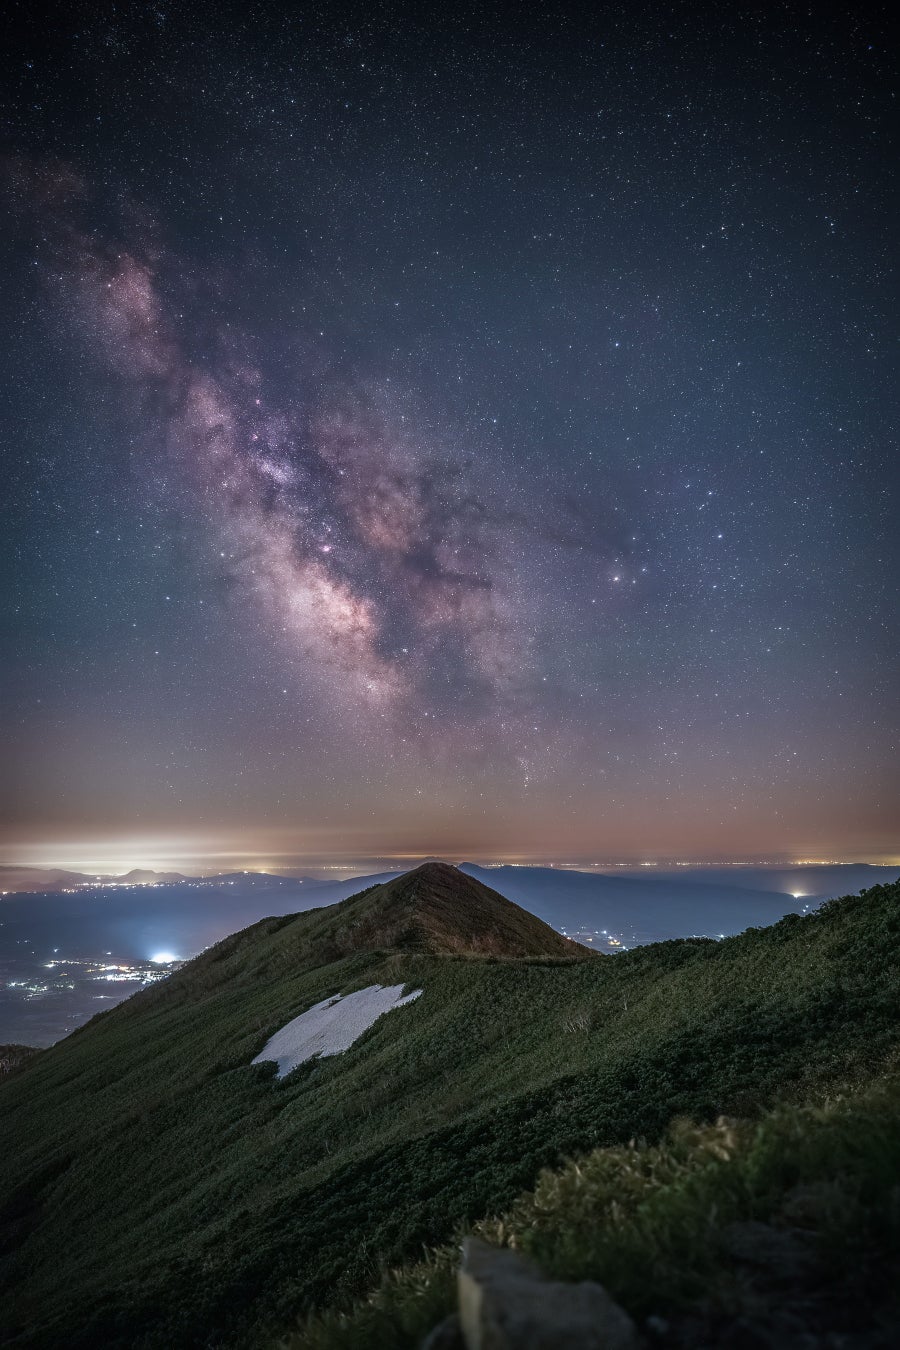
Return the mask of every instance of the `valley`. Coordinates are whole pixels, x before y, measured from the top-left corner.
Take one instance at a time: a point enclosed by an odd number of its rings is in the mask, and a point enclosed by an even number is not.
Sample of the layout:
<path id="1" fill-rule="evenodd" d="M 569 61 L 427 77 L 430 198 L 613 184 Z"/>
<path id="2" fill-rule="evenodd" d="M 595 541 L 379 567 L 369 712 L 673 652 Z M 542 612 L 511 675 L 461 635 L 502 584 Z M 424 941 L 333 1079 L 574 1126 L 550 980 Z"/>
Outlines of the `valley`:
<path id="1" fill-rule="evenodd" d="M 243 872 L 208 878 L 126 877 L 96 886 L 67 872 L 55 890 L 0 896 L 0 1041 L 47 1046 L 168 971 L 173 962 L 159 962 L 160 955 L 183 961 L 262 917 L 295 913 L 330 905 L 400 874 L 395 870 L 345 879 L 297 878 Z M 497 890 L 566 936 L 594 950 L 616 953 L 636 946 L 690 935 L 719 937 L 775 922 L 788 912 L 805 913 L 827 898 L 898 879 L 900 868 L 855 865 L 711 868 L 579 870 L 550 867 L 485 866 L 463 862 L 460 870 Z M 110 966 L 117 968 L 116 979 L 104 979 Z"/>

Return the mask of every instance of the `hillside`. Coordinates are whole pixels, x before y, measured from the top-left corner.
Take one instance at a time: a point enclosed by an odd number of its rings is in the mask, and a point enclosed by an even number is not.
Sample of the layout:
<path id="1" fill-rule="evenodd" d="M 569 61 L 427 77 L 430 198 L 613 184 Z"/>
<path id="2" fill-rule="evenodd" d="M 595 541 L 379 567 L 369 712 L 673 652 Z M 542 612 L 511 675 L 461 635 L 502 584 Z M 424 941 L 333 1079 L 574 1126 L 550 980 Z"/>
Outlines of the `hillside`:
<path id="1" fill-rule="evenodd" d="M 431 861 L 385 884 L 375 886 L 333 908 L 335 916 L 315 926 L 313 940 L 322 943 L 334 955 L 381 948 L 448 955 L 463 954 L 510 958 L 558 956 L 569 960 L 588 955 L 548 925 L 475 878 L 469 877 L 452 865 Z"/>
<path id="2" fill-rule="evenodd" d="M 546 1277 L 571 1283 L 589 1279 L 603 1286 L 657 1350 L 752 1347 L 772 1350 L 895 1350 L 900 1334 L 900 1296 L 894 1279 L 900 1251 L 900 1215 L 896 1203 L 900 1164 L 900 1075 L 893 1069 L 874 1081 L 816 1104 L 782 1106 L 754 1121 L 721 1117 L 703 1127 L 679 1120 L 660 1144 L 605 1147 L 540 1175 L 536 1189 L 519 1197 L 512 1208 L 475 1226 L 475 1235 L 495 1249 L 508 1248 L 526 1257 Z M 390 1273 L 378 1288 L 347 1311 L 310 1317 L 290 1341 L 291 1350 L 416 1350 L 436 1326 L 444 1327 L 443 1350 L 465 1350 L 445 1322 L 457 1308 L 458 1240 Z"/>
<path id="3" fill-rule="evenodd" d="M 0 1229 L 6 1340 L 18 1347 L 247 1345 L 289 1328 L 307 1310 L 344 1304 L 378 1283 L 382 1270 L 447 1239 L 461 1225 L 507 1208 L 544 1167 L 593 1148 L 661 1137 L 675 1116 L 747 1115 L 789 1093 L 800 1102 L 824 1085 L 873 1073 L 900 1047 L 896 1002 L 900 948 L 900 885 L 886 886 L 718 943 L 700 940 L 663 943 L 613 957 L 561 959 L 557 935 L 475 882 L 441 869 L 387 884 L 328 909 L 268 920 L 232 937 L 39 1056 L 0 1085 L 0 1128 L 7 1143 L 0 1165 Z M 423 990 L 417 1000 L 380 1018 L 343 1054 L 309 1062 L 278 1082 L 274 1064 L 249 1065 L 273 1033 L 319 1001 L 377 985 Z"/>

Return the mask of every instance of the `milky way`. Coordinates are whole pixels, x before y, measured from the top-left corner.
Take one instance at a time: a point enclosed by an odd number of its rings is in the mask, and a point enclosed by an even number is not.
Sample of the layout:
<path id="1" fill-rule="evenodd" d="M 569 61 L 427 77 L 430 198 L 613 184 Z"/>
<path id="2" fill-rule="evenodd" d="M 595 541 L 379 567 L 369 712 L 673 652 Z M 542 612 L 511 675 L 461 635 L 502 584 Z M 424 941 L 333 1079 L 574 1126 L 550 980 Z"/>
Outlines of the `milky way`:
<path id="1" fill-rule="evenodd" d="M 521 14 L 513 24 L 465 5 L 440 17 L 270 8 L 208 15 L 124 4 L 113 11 L 63 13 L 50 32 L 29 19 L 6 52 L 3 271 L 2 521 L 5 847 L 38 847 L 61 864 L 108 836 L 135 865 L 165 855 L 170 836 L 249 862 L 395 851 L 592 860 L 667 856 L 892 857 L 897 841 L 897 460 L 893 450 L 892 82 L 880 15 L 771 10 L 745 22 L 711 5 L 684 16 L 635 5 Z"/>
<path id="2" fill-rule="evenodd" d="M 225 322 L 208 343 L 205 359 L 194 358 L 188 335 L 195 301 L 184 297 L 199 281 L 152 236 L 141 238 L 127 223 L 119 245 L 78 223 L 92 207 L 91 188 L 66 166 L 18 166 L 15 173 L 49 240 L 48 298 L 93 354 L 130 386 L 146 429 L 137 453 L 152 456 L 161 443 L 171 454 L 186 513 L 202 515 L 217 532 L 221 567 L 238 585 L 244 601 L 261 606 L 303 679 L 323 678 L 333 697 L 380 706 L 424 697 L 447 704 L 448 669 L 457 700 L 494 701 L 515 686 L 521 666 L 513 595 L 498 586 L 500 529 L 483 495 L 492 488 L 462 452 L 434 451 L 415 416 L 402 411 L 402 394 L 383 384 L 335 382 L 314 401 L 272 397 L 263 368 L 251 358 L 252 339 Z M 167 303 L 162 292 L 168 280 L 179 300 Z"/>

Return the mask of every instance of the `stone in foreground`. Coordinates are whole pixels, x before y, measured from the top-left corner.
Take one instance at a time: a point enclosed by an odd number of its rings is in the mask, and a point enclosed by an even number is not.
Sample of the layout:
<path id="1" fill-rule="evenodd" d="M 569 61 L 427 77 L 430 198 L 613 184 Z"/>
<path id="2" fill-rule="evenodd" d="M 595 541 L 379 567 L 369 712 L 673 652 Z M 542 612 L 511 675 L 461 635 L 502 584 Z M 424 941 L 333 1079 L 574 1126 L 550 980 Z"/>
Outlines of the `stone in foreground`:
<path id="1" fill-rule="evenodd" d="M 548 1280 L 529 1262 L 510 1250 L 496 1249 L 477 1239 L 468 1237 L 463 1243 L 463 1257 L 458 1277 L 460 1323 L 466 1350 L 612 1350 L 639 1350 L 641 1343 L 633 1321 L 600 1285 L 592 1282 L 568 1283 Z"/>

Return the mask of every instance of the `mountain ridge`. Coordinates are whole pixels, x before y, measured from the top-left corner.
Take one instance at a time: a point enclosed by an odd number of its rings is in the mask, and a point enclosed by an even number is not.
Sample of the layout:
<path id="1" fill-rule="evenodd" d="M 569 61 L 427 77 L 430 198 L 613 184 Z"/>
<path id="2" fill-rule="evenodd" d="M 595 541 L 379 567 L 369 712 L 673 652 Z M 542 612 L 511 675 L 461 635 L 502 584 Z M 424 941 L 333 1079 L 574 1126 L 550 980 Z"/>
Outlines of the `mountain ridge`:
<path id="1" fill-rule="evenodd" d="M 452 1236 L 458 1224 L 502 1211 L 548 1167 L 600 1146 L 659 1139 L 677 1116 L 705 1120 L 756 1113 L 787 1094 L 809 1094 L 874 1072 L 900 1050 L 895 993 L 900 949 L 900 887 L 895 883 L 721 942 L 700 939 L 666 942 L 603 959 L 498 959 L 396 946 L 367 950 L 352 924 L 378 890 L 336 906 L 259 921 L 43 1052 L 0 1084 L 0 1308 L 8 1344 L 18 1350 L 250 1347 L 274 1342 L 300 1316 L 366 1295 L 385 1270 Z M 252 1064 L 273 1033 L 316 1004 L 377 985 L 423 990 L 414 1003 L 377 1019 L 343 1054 L 309 1061 L 279 1080 L 273 1063 Z M 396 892 L 380 894 L 392 921 Z"/>
<path id="2" fill-rule="evenodd" d="M 591 953 L 562 936 L 543 921 L 476 878 L 468 876 L 453 865 L 434 860 L 426 862 L 392 880 L 374 886 L 331 907 L 336 923 L 324 940 L 334 954 L 386 948 L 442 955 L 490 956 L 517 959 L 529 957 L 590 958 Z"/>

